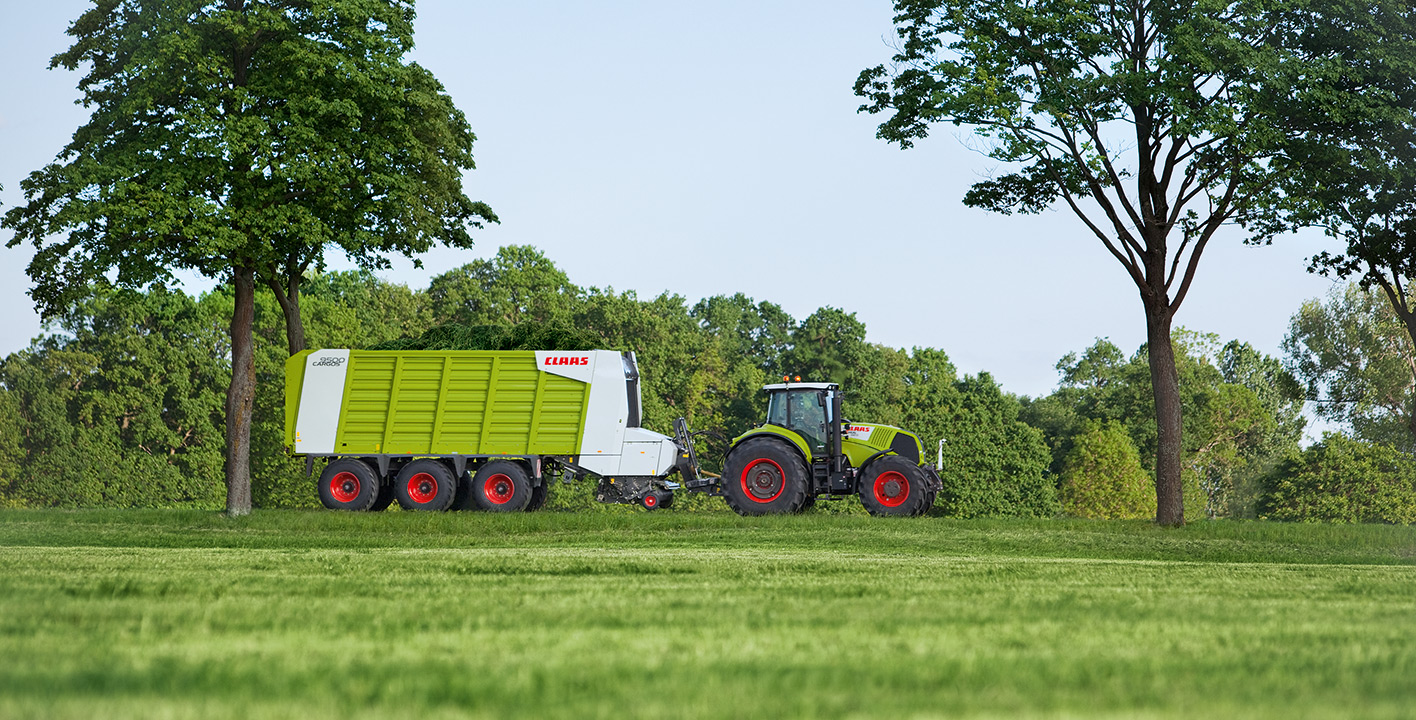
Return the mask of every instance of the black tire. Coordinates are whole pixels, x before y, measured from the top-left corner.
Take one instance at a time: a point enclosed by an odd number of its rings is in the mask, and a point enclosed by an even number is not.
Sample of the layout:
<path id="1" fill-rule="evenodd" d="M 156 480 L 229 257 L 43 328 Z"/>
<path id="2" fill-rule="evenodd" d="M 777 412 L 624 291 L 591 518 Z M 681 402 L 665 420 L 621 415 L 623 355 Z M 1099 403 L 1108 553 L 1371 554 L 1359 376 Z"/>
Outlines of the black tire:
<path id="1" fill-rule="evenodd" d="M 456 492 L 456 481 L 450 468 L 442 461 L 431 459 L 420 459 L 409 463 L 400 470 L 393 483 L 394 494 L 403 510 L 429 511 L 438 512 L 447 510 L 451 505 Z"/>
<path id="2" fill-rule="evenodd" d="M 355 458 L 337 458 L 329 463 L 322 473 L 318 485 L 318 490 L 321 500 L 325 507 L 333 510 L 368 511 L 374 506 L 378 498 L 380 482 L 376 473 L 367 463 Z"/>
<path id="3" fill-rule="evenodd" d="M 749 439 L 732 449 L 724 465 L 722 480 L 723 496 L 729 507 L 741 515 L 750 516 L 799 512 L 807 496 L 808 469 L 802 457 L 782 440 L 760 437 Z"/>
<path id="4" fill-rule="evenodd" d="M 664 509 L 673 505 L 673 493 L 667 490 L 652 490 L 639 500 L 639 504 L 645 509 L 649 511 Z"/>
<path id="5" fill-rule="evenodd" d="M 465 472 L 458 478 L 457 485 L 457 489 L 450 510 L 457 511 L 466 511 L 478 509 L 474 502 L 473 495 L 471 488 L 472 478 L 470 472 Z"/>
<path id="6" fill-rule="evenodd" d="M 394 500 L 394 488 L 391 482 L 380 483 L 378 496 L 370 510 L 373 511 L 381 511 L 385 510 L 391 505 Z"/>
<path id="7" fill-rule="evenodd" d="M 798 512 L 806 512 L 815 506 L 818 497 L 814 495 L 808 495 L 803 502 Z"/>
<path id="8" fill-rule="evenodd" d="M 899 456 L 884 456 L 870 464 L 860 478 L 858 486 L 858 494 L 864 506 L 872 515 L 901 517 L 916 516 L 924 513 L 932 505 L 927 501 L 932 493 L 926 490 L 926 477 L 917 465 Z"/>
<path id="9" fill-rule="evenodd" d="M 546 504 L 548 497 L 548 483 L 543 479 L 541 486 L 533 487 L 525 511 L 532 512 L 541 510 Z"/>
<path id="10" fill-rule="evenodd" d="M 508 461 L 495 461 L 485 464 L 474 476 L 471 485 L 472 495 L 477 506 L 484 510 L 495 512 L 514 512 L 523 510 L 528 506 L 532 493 L 532 488 L 527 473 L 521 465 Z"/>

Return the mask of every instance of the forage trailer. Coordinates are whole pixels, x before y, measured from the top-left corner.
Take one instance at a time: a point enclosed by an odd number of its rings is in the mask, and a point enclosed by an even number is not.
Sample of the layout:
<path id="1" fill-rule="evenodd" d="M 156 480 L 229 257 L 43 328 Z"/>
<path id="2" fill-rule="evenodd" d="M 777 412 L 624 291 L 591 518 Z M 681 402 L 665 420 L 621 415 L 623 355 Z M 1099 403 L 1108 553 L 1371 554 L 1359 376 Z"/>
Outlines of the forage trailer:
<path id="1" fill-rule="evenodd" d="M 724 458 L 722 478 L 700 471 L 693 434 L 682 417 L 675 421 L 675 438 L 642 428 L 639 374 L 634 353 L 614 351 L 379 351 L 328 349 L 301 352 L 286 360 L 286 446 L 293 454 L 306 456 L 310 472 L 316 457 L 328 459 L 317 486 L 323 504 L 330 509 L 383 510 L 395 500 L 407 510 L 481 509 L 495 511 L 538 510 L 545 502 L 550 481 L 590 476 L 598 478 L 596 499 L 611 503 L 636 503 L 650 510 L 671 505 L 676 489 L 721 495 L 735 511 L 747 515 L 799 512 L 820 497 L 860 496 L 867 509 L 878 515 L 918 515 L 930 508 L 941 485 L 934 469 L 920 464 L 919 438 L 895 427 L 841 422 L 841 393 L 837 384 L 788 382 L 765 386 L 770 398 L 767 422 L 733 440 Z"/>

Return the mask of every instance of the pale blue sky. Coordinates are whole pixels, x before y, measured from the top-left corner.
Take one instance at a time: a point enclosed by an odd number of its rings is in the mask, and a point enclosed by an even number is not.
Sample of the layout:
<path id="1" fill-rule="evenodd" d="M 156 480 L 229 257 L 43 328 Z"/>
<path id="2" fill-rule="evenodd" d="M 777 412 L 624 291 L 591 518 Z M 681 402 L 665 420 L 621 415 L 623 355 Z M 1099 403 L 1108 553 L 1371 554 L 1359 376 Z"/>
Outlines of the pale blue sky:
<path id="1" fill-rule="evenodd" d="M 828 303 L 857 313 L 875 343 L 943 348 L 963 372 L 991 371 L 1012 393 L 1045 394 L 1055 385 L 1057 358 L 1104 335 L 1129 352 L 1144 340 L 1143 314 L 1134 287 L 1114 260 L 1063 210 L 1034 217 L 1003 217 L 965 208 L 959 198 L 993 163 L 962 145 L 959 130 L 948 126 L 907 152 L 873 138 L 879 118 L 858 114 L 851 86 L 859 70 L 889 59 L 890 2 L 732 1 L 711 4 L 612 1 L 527 3 L 419 1 L 415 58 L 436 73 L 477 133 L 477 168 L 465 180 L 468 196 L 489 202 L 504 222 L 478 234 L 475 250 L 429 252 L 421 271 L 400 260 L 386 278 L 422 288 L 431 276 L 512 243 L 538 246 L 579 284 L 635 290 L 644 298 L 669 290 L 690 299 L 739 292 L 778 303 L 799 319 Z M 23 202 L 18 182 L 53 158 L 86 116 L 74 101 L 79 74 L 45 70 L 50 57 L 68 46 L 64 30 L 89 4 L 72 0 L 33 3 L 4 0 L 0 26 L 0 198 L 5 208 Z M 1306 274 L 1304 258 L 1331 243 L 1320 236 L 1295 237 L 1271 248 L 1242 248 L 1237 232 L 1213 244 L 1176 322 L 1192 329 L 1237 338 L 1275 355 L 1290 317 L 1304 299 L 1326 293 L 1330 281 Z M 23 348 L 40 328 L 26 292 L 28 248 L 0 249 L 0 355 Z"/>

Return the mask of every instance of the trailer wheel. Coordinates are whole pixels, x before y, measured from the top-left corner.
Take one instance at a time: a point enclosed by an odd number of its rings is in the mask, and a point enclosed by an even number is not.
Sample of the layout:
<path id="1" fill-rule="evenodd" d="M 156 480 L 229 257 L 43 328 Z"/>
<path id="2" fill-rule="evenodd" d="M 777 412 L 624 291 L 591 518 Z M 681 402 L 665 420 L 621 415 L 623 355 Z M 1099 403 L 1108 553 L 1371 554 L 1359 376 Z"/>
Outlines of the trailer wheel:
<path id="1" fill-rule="evenodd" d="M 431 459 L 420 459 L 409 463 L 400 470 L 393 484 L 395 495 L 401 507 L 406 510 L 443 511 L 450 507 L 456 491 L 456 483 L 452 472 L 443 462 Z"/>
<path id="2" fill-rule="evenodd" d="M 524 510 L 530 502 L 532 490 L 526 471 L 517 463 L 506 461 L 494 461 L 483 466 L 474 477 L 472 483 L 472 493 L 477 506 L 485 510 L 497 512 L 512 512 Z"/>
<path id="3" fill-rule="evenodd" d="M 916 464 L 897 456 L 885 456 L 870 464 L 862 475 L 858 487 L 858 493 L 865 508 L 874 516 L 918 516 L 928 509 L 927 501 L 929 493 L 925 489 L 925 477 Z"/>
<path id="4" fill-rule="evenodd" d="M 529 500 L 525 509 L 527 512 L 531 512 L 541 510 L 545 505 L 548 498 L 548 482 L 543 479 L 542 485 L 532 488 Z"/>
<path id="5" fill-rule="evenodd" d="M 462 476 L 458 478 L 456 492 L 450 509 L 454 511 L 466 511 L 478 509 L 474 502 L 472 488 L 472 479 L 470 473 L 464 472 Z"/>
<path id="6" fill-rule="evenodd" d="M 337 510 L 362 511 L 370 510 L 376 503 L 379 491 L 379 478 L 370 466 L 361 460 L 353 458 L 338 458 L 329 463 L 322 473 L 318 486 L 320 498 L 326 508 Z"/>
<path id="7" fill-rule="evenodd" d="M 387 509 L 392 503 L 394 499 L 394 488 L 392 482 L 380 483 L 378 495 L 374 503 L 370 509 L 372 511 L 382 511 Z"/>
<path id="8" fill-rule="evenodd" d="M 767 438 L 752 438 L 733 448 L 725 462 L 722 485 L 724 499 L 733 510 L 744 516 L 799 512 L 806 499 L 807 468 L 803 459 L 782 442 Z"/>

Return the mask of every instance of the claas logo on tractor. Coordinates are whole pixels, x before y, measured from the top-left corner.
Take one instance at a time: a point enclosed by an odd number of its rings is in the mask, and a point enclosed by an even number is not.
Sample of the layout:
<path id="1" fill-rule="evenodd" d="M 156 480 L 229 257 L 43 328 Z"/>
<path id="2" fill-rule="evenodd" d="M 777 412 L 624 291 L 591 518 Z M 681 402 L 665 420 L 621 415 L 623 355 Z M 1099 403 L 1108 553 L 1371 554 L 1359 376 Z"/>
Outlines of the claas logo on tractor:
<path id="1" fill-rule="evenodd" d="M 546 357 L 544 365 L 550 366 L 571 365 L 589 365 L 589 358 L 584 356 L 578 357 L 566 357 Z"/>

